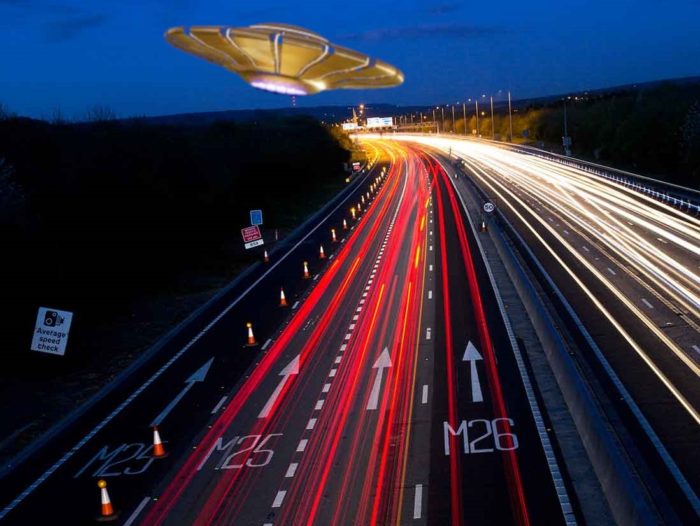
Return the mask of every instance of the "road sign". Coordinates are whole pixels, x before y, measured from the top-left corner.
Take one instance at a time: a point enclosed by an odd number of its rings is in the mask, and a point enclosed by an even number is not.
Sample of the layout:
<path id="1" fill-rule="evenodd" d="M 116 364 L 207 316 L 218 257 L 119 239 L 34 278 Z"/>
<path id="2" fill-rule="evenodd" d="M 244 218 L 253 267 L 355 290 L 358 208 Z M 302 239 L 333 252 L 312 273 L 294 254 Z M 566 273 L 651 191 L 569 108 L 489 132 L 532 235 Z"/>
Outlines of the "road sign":
<path id="1" fill-rule="evenodd" d="M 254 225 L 241 229 L 242 236 L 245 243 L 261 239 L 261 235 L 259 227 L 256 225 Z"/>
<path id="2" fill-rule="evenodd" d="M 495 205 L 494 204 L 490 202 L 486 202 L 485 204 L 484 202 L 483 208 L 484 212 L 488 213 L 492 213 L 495 209 Z"/>
<path id="3" fill-rule="evenodd" d="M 263 239 L 259 239 L 244 244 L 244 247 L 247 249 L 253 248 L 264 244 L 264 240 Z"/>
<path id="4" fill-rule="evenodd" d="M 263 223 L 263 219 L 262 210 L 251 210 L 250 213 L 250 217 L 251 225 L 255 225 L 255 226 L 264 224 Z"/>
<path id="5" fill-rule="evenodd" d="M 72 313 L 55 309 L 40 307 L 38 313 L 31 346 L 31 350 L 46 353 L 63 356 L 65 352 L 72 319 Z"/>

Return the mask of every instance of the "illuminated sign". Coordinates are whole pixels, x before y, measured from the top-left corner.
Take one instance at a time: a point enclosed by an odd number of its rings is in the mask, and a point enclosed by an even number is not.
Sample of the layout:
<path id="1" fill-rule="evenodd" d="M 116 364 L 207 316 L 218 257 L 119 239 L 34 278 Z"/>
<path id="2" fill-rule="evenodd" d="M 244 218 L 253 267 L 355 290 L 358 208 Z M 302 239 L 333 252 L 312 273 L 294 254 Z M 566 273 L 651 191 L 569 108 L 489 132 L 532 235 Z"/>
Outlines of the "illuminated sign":
<path id="1" fill-rule="evenodd" d="M 352 122 L 347 122 L 349 123 L 342 123 L 342 126 L 343 130 L 355 130 L 359 128 L 357 124 Z"/>
<path id="2" fill-rule="evenodd" d="M 393 127 L 393 117 L 373 117 L 367 119 L 367 128 L 372 128 Z"/>

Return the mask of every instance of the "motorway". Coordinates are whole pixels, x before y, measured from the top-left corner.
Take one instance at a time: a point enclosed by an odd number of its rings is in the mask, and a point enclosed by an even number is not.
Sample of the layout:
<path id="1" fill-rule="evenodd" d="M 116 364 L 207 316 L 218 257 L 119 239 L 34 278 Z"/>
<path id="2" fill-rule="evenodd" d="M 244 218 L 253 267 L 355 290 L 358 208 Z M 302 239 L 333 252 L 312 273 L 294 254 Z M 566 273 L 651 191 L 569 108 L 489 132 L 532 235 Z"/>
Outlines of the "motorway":
<path id="1" fill-rule="evenodd" d="M 286 264 L 260 272 L 247 299 L 200 321 L 201 330 L 164 350 L 164 357 L 119 392 L 96 406 L 73 432 L 46 447 L 33 468 L 3 479 L 1 517 L 11 524 L 39 524 L 45 521 L 89 525 L 99 513 L 98 478 L 106 481 L 121 524 L 234 524 L 249 525 L 328 524 L 576 524 L 576 503 L 570 501 L 567 481 L 525 367 L 502 313 L 455 188 L 442 158 L 408 145 L 381 141 L 367 144 L 380 158 L 370 173 L 358 182 L 353 194 L 319 224 L 327 259 L 318 259 L 318 238 L 301 242 L 285 255 Z M 153 458 L 151 424 L 158 423 L 168 455 L 163 458 Z M 245 346 L 245 324 L 252 319 L 258 342 Z M 287 292 L 288 307 L 275 305 L 282 284 Z M 312 263 L 308 279 L 301 274 L 304 258 Z M 338 243 L 330 242 L 330 228 L 338 232 Z"/>
<path id="2" fill-rule="evenodd" d="M 580 169 L 476 141 L 404 136 L 400 140 L 450 153 L 461 161 L 466 178 L 477 185 L 485 197 L 493 202 L 522 237 L 571 304 L 640 412 L 640 433 L 651 436 L 650 443 L 678 486 L 672 490 L 665 488 L 672 502 L 682 494 L 698 508 L 696 490 L 700 485 L 700 383 L 700 220 L 667 204 L 610 180 L 594 177 Z"/>

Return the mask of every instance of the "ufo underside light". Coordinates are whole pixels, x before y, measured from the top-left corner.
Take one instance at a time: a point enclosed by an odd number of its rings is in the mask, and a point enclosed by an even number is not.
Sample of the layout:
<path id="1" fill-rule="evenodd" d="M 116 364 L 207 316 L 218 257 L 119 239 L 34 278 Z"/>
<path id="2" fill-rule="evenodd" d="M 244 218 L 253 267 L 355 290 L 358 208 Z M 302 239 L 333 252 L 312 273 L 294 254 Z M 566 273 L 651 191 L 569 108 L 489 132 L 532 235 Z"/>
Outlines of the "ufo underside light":
<path id="1" fill-rule="evenodd" d="M 291 95 L 306 95 L 334 89 L 367 89 L 399 86 L 404 78 L 402 72 L 390 64 L 347 48 L 335 45 L 319 35 L 300 27 L 278 24 L 260 24 L 237 28 L 217 26 L 177 27 L 169 29 L 165 35 L 166 40 L 177 48 L 225 68 L 237 74 L 254 87 L 268 91 Z"/>

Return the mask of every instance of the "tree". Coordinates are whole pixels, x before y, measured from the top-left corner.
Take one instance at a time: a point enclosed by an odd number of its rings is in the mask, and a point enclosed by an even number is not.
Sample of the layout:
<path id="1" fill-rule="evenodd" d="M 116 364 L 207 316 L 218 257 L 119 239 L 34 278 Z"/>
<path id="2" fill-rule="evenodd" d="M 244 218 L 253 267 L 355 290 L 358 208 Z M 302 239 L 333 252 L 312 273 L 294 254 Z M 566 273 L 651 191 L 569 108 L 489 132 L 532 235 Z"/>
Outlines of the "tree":
<path id="1" fill-rule="evenodd" d="M 116 113 L 111 110 L 108 106 L 104 105 L 94 105 L 86 110 L 85 117 L 85 121 L 92 122 L 105 122 L 115 120 L 117 119 Z"/>

